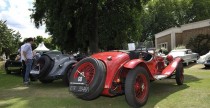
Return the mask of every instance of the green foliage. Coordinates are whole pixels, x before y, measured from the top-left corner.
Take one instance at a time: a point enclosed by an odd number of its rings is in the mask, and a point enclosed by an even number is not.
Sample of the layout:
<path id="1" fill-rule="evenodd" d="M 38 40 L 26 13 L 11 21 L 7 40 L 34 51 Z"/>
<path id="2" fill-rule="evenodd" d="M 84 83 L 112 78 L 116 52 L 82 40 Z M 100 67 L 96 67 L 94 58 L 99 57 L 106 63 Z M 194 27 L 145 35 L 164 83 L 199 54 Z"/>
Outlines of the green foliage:
<path id="1" fill-rule="evenodd" d="M 45 46 L 51 50 L 55 50 L 55 49 L 59 50 L 55 44 L 53 44 L 52 39 L 52 37 L 46 38 L 41 37 L 43 36 L 37 36 L 35 39 L 35 44 L 34 42 L 36 48 L 40 43 L 44 42 Z"/>
<path id="2" fill-rule="evenodd" d="M 132 42 L 136 42 L 140 40 L 141 33 L 140 35 L 140 33 L 142 29 L 140 19 L 141 16 L 140 13 L 142 9 L 140 4 L 136 3 L 136 4 L 130 1 L 121 1 L 117 0 L 119 1 L 107 1 L 102 8 L 99 19 L 99 25 L 102 25 L 99 29 L 100 43 L 102 48 L 105 49 L 109 50 L 112 49 L 122 49 L 124 44 Z"/>
<path id="3" fill-rule="evenodd" d="M 1 36 L 0 41 L 0 54 L 5 53 L 6 55 L 7 56 L 12 53 L 14 53 L 18 51 L 19 45 L 21 42 L 20 43 L 21 36 L 19 32 L 15 32 L 14 30 L 8 28 L 6 24 L 6 21 L 4 21 L 0 20 L 0 38 Z"/>
<path id="4" fill-rule="evenodd" d="M 142 14 L 141 23 L 143 27 L 142 36 L 141 41 L 148 40 L 152 39 L 154 42 L 154 36 L 155 34 L 170 28 L 173 27 L 178 27 L 181 25 L 186 24 L 192 22 L 208 19 L 210 18 L 210 9 L 209 4 L 210 6 L 210 0 L 152 0 L 144 7 L 144 11 Z"/>
<path id="5" fill-rule="evenodd" d="M 209 4 L 210 6 L 210 0 L 189 0 L 191 1 L 190 8 L 188 11 L 187 15 L 190 20 L 189 21 L 189 22 L 193 22 L 203 20 L 210 18 L 210 9 Z"/>
<path id="6" fill-rule="evenodd" d="M 198 53 L 201 55 L 206 54 L 210 49 L 210 35 L 209 34 L 203 35 L 205 34 L 199 34 L 199 35 L 193 38 L 190 38 L 190 39 L 186 47 L 189 48 Z"/>
<path id="7" fill-rule="evenodd" d="M 58 45 L 64 50 L 69 51 L 75 51 L 79 49 L 87 52 L 88 47 L 90 48 L 90 52 L 98 52 L 98 44 L 101 49 L 113 49 L 117 48 L 118 49 L 122 48 L 125 43 L 128 42 L 138 41 L 141 35 L 140 33 L 142 28 L 140 22 L 140 14 L 142 10 L 142 6 L 149 0 L 126 0 L 122 1 L 118 0 L 61 0 L 36 0 L 34 3 L 34 8 L 30 10 L 32 11 L 31 17 L 34 21 L 36 27 L 38 27 L 44 23 L 47 27 L 46 31 L 50 32 L 52 36 L 52 42 Z"/>

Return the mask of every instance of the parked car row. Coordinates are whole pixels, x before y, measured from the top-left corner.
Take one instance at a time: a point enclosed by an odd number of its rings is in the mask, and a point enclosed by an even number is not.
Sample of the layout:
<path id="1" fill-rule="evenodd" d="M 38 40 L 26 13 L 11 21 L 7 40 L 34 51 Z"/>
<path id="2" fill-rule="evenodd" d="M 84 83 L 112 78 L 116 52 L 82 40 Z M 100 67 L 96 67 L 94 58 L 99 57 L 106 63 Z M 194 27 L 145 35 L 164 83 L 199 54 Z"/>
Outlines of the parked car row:
<path id="1" fill-rule="evenodd" d="M 34 65 L 32 70 L 30 73 L 33 77 L 39 80 L 43 83 L 49 83 L 57 79 L 62 79 L 69 84 L 69 90 L 77 97 L 84 100 L 91 100 L 96 98 L 101 95 L 114 96 L 125 94 L 128 104 L 133 107 L 137 107 L 145 105 L 147 101 L 149 95 L 149 91 L 150 81 L 153 81 L 168 78 L 175 76 L 175 80 L 178 85 L 182 85 L 184 78 L 184 72 L 182 64 L 182 59 L 178 57 L 174 59 L 172 56 L 168 56 L 167 59 L 169 63 L 166 67 L 163 57 L 156 55 L 155 51 L 150 51 L 141 49 L 139 50 L 131 51 L 119 50 L 97 53 L 90 56 L 82 59 L 80 57 L 80 61 L 74 57 L 67 55 L 62 54 L 58 52 L 48 52 L 41 55 L 38 59 L 34 61 Z"/>
<path id="2" fill-rule="evenodd" d="M 203 64 L 205 67 L 210 67 L 210 51 L 206 54 L 201 56 L 197 53 L 192 52 L 192 50 L 190 49 L 176 49 L 178 50 L 174 50 L 170 51 L 168 55 L 172 55 L 174 58 L 179 57 L 183 59 L 183 63 L 186 65 L 187 65 L 191 62 L 195 62 L 199 64 Z"/>
<path id="3" fill-rule="evenodd" d="M 175 79 L 176 85 L 182 85 L 184 80 L 184 74 L 183 63 L 187 65 L 193 61 L 197 61 L 199 57 L 198 53 L 193 53 L 190 49 L 172 50 L 167 56 L 163 57 L 157 54 L 154 49 L 144 49 L 142 48 L 137 50 L 132 51 L 122 50 L 117 50 L 106 52 L 102 52 L 94 54 L 88 57 L 84 57 L 78 56 L 79 58 L 72 56 L 63 54 L 60 52 L 48 52 L 41 55 L 34 63 L 33 69 L 30 73 L 33 77 L 43 83 L 50 83 L 57 79 L 62 79 L 69 87 L 69 91 L 75 95 L 78 98 L 85 100 L 93 100 L 101 95 L 112 96 L 110 97 L 125 94 L 125 98 L 127 103 L 132 107 L 140 107 L 146 104 L 149 96 L 150 83 L 156 80 L 160 80 L 168 78 Z M 200 59 L 204 60 L 209 60 L 210 54 L 200 57 Z"/>

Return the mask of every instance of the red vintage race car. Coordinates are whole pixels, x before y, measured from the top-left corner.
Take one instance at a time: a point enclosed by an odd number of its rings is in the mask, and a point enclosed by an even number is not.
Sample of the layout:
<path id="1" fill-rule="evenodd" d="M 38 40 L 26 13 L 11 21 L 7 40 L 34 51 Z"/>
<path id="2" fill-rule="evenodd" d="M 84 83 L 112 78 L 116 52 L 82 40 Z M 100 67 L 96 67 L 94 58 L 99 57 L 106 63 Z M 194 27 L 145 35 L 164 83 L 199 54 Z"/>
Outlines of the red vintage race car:
<path id="1" fill-rule="evenodd" d="M 163 57 L 157 55 L 154 51 L 151 53 L 147 50 L 138 50 L 133 51 L 114 51 L 97 53 L 80 61 L 76 65 L 73 69 L 70 76 L 69 89 L 76 97 L 86 100 L 90 100 L 94 99 L 100 95 L 113 96 L 124 94 L 129 105 L 133 107 L 139 107 L 145 105 L 147 101 L 150 87 L 150 82 L 156 80 L 167 78 L 171 78 L 171 76 L 175 76 L 176 83 L 179 85 L 183 84 L 184 77 L 183 72 L 184 72 L 181 58 L 174 58 L 170 55 L 166 57 L 167 65 L 166 65 Z"/>

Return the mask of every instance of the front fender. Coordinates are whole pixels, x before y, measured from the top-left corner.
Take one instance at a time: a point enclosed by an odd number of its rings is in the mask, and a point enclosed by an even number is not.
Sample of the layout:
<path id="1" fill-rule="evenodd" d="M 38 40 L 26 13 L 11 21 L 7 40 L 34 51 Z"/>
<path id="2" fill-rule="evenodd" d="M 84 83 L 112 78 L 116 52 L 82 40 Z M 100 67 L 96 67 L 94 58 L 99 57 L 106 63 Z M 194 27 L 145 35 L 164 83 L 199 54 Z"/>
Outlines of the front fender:
<path id="1" fill-rule="evenodd" d="M 69 61 L 65 61 L 59 62 L 59 61 L 56 63 L 51 71 L 48 76 L 55 76 L 60 75 L 64 75 L 64 73 L 65 73 L 68 66 L 68 65 L 72 65 L 71 64 L 73 65 L 78 62 L 75 60 L 67 60 Z"/>
<path id="2" fill-rule="evenodd" d="M 144 64 L 144 60 L 138 59 L 134 59 L 132 60 L 131 60 L 124 65 L 125 68 L 132 69 L 138 65 L 139 63 L 143 62 Z"/>
<path id="3" fill-rule="evenodd" d="M 170 75 L 174 72 L 177 67 L 179 63 L 183 61 L 181 58 L 175 58 L 162 72 L 162 74 L 169 76 Z"/>
<path id="4" fill-rule="evenodd" d="M 136 67 L 138 65 L 145 68 L 147 70 L 149 77 L 150 75 L 150 80 L 154 80 L 154 78 L 151 73 L 149 69 L 144 60 L 138 59 L 134 59 L 128 62 L 124 65 L 125 68 L 132 69 Z"/>

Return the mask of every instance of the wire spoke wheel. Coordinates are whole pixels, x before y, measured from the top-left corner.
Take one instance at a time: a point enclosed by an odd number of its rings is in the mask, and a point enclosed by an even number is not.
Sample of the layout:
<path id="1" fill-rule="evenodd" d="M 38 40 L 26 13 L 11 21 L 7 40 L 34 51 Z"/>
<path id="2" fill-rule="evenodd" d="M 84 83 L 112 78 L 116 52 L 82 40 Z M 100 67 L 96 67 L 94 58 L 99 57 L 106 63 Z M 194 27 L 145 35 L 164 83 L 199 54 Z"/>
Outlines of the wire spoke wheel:
<path id="1" fill-rule="evenodd" d="M 143 67 L 137 66 L 137 67 L 129 71 L 126 78 L 125 87 L 125 94 L 126 100 L 130 106 L 135 107 L 140 107 L 146 104 L 149 94 L 149 88 L 150 84 L 149 77 L 147 72 Z"/>
<path id="2" fill-rule="evenodd" d="M 103 62 L 100 61 L 96 59 L 89 57 L 82 60 L 74 67 L 72 73 L 71 71 L 69 86 L 70 91 L 79 98 L 86 100 L 91 100 L 99 96 L 101 93 L 103 89 L 105 83 L 106 69 Z M 79 89 L 82 88 L 81 90 Z"/>

